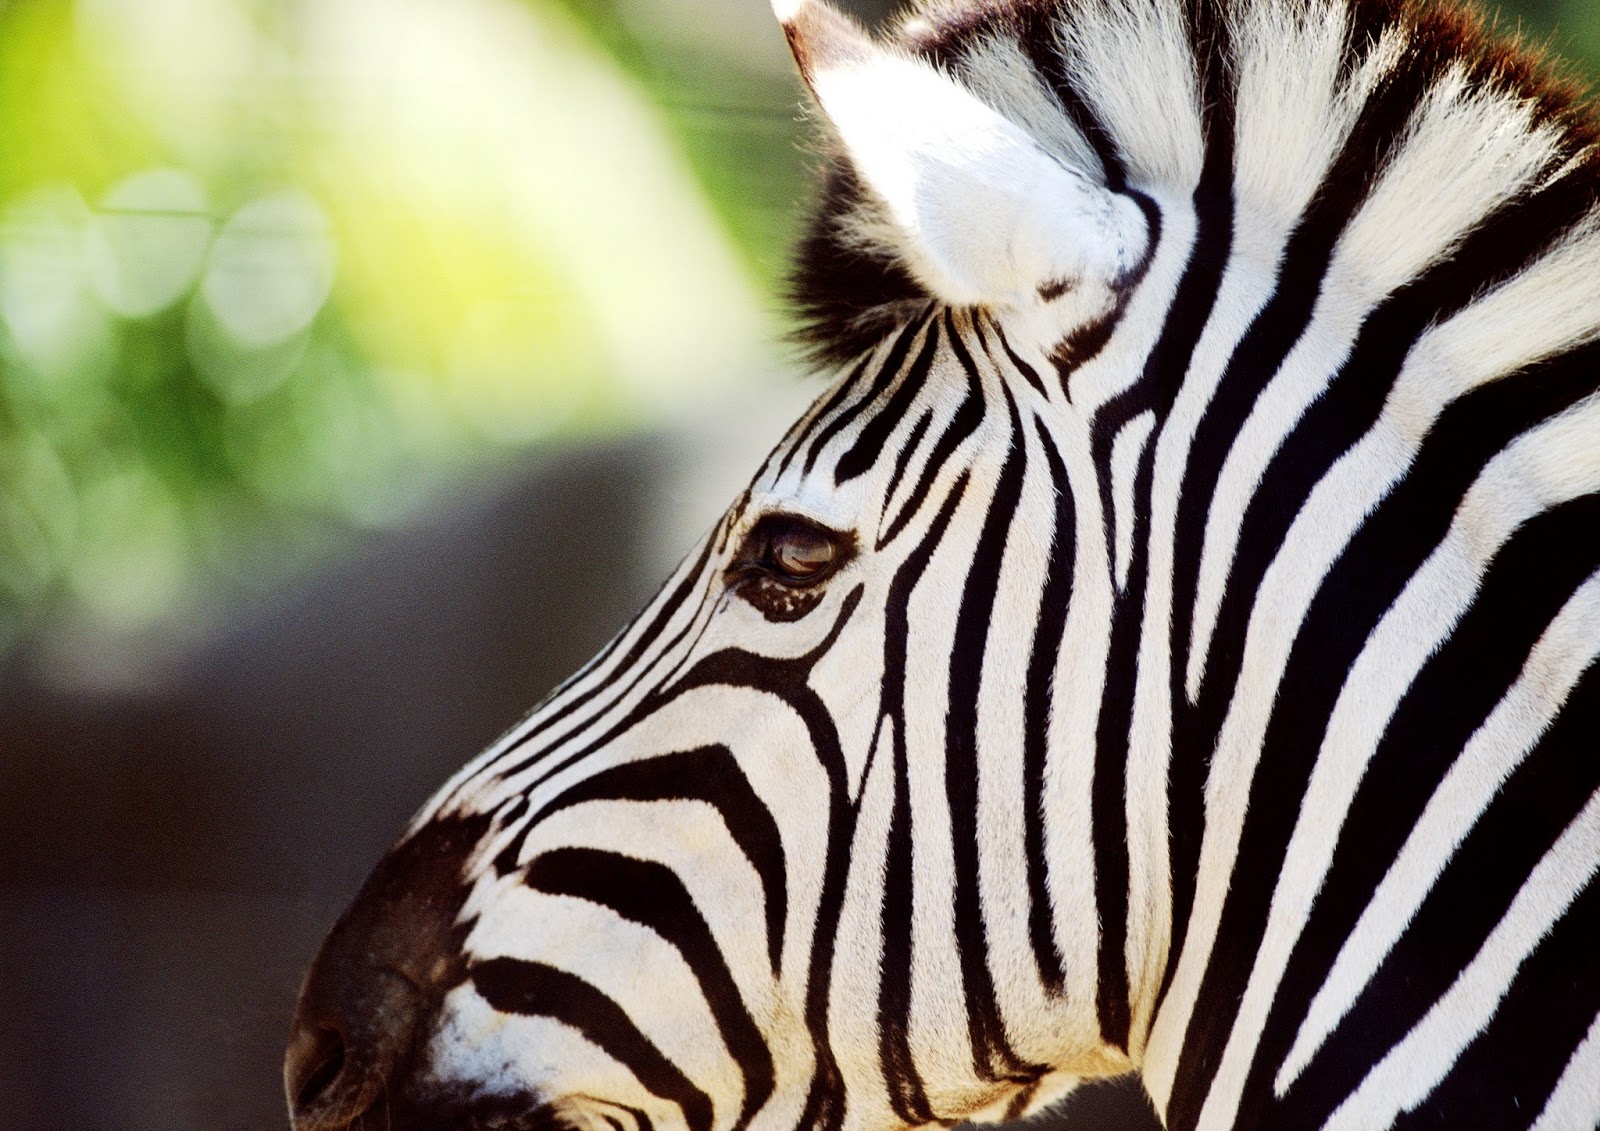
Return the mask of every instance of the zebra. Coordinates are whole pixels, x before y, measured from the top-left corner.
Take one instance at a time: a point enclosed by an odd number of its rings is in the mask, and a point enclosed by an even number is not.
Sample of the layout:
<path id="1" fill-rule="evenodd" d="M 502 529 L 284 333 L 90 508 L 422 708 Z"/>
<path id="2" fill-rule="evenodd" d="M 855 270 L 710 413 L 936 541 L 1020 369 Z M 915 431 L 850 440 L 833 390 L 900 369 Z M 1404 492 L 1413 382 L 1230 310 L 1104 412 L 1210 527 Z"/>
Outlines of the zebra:
<path id="1" fill-rule="evenodd" d="M 1089 1080 L 1135 1073 L 1169 1128 L 1593 1127 L 1600 1123 L 1600 268 L 1600 130 L 1570 86 L 1460 11 L 1418 0 L 927 0 L 886 33 L 868 33 L 818 0 L 775 0 L 822 131 L 822 193 L 792 284 L 806 344 L 835 379 L 632 625 L 427 802 L 332 930 L 303 983 L 284 1068 L 294 1129 L 490 1127 L 542 1131 L 868 1131 L 1027 1117 Z"/>

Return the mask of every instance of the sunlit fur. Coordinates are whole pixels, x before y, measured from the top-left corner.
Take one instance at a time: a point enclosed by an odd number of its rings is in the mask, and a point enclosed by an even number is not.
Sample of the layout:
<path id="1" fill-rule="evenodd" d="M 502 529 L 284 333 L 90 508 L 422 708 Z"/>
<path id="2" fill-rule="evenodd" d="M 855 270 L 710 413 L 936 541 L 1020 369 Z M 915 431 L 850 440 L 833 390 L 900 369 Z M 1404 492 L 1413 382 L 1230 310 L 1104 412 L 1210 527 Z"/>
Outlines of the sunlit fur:
<path id="1" fill-rule="evenodd" d="M 1600 1121 L 1600 758 L 1600 219 L 1594 133 L 1569 97 L 1458 16 L 1395 0 L 1069 0 L 929 6 L 876 47 L 841 19 L 801 3 L 787 25 L 824 117 L 840 124 L 795 286 L 815 354 L 842 373 L 631 628 L 439 793 L 412 827 L 487 813 L 491 829 L 463 869 L 464 980 L 445 997 L 410 1095 L 523 1098 L 571 1124 L 705 1131 L 875 1130 L 1033 1111 L 1085 1078 L 1137 1071 L 1171 1127 L 1384 1127 L 1413 1109 L 1447 1125 L 1581 1127 Z M 758 519 L 793 514 L 854 538 L 855 557 L 782 616 L 731 567 Z M 1007 170 L 1066 195 L 1037 209 L 987 173 L 989 120 L 1005 120 Z M 1017 233 L 1053 232 L 1082 246 L 1018 250 Z M 960 210 L 964 185 L 990 210 Z"/>

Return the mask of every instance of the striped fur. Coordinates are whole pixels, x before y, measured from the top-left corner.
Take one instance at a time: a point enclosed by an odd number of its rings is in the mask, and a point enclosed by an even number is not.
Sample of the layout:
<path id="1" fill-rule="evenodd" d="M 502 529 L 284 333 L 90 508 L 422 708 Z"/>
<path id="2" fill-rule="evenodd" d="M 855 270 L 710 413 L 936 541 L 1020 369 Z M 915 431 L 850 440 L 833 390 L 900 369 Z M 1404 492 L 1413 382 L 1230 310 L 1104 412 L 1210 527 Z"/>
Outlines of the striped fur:
<path id="1" fill-rule="evenodd" d="M 799 60 L 837 134 L 794 286 L 811 347 L 844 373 L 771 454 L 745 493 L 629 629 L 434 797 L 396 851 L 452 829 L 460 875 L 449 969 L 406 1080 L 385 1085 L 392 1125 L 874 1131 L 1033 1112 L 1086 1078 L 1136 1071 L 1171 1128 L 1447 1126 L 1581 1128 L 1600 1115 L 1600 214 L 1594 128 L 1569 94 L 1457 13 L 1395 0 L 1060 0 L 927 6 L 880 46 L 815 6 L 786 13 Z M 947 204 L 999 128 L 1019 169 L 1042 153 L 1080 203 L 1037 216 L 1001 182 L 979 186 L 1017 232 L 1082 229 L 1082 244 L 1035 257 Z M 779 515 L 835 532 L 848 561 L 822 584 L 795 587 L 749 562 Z"/>

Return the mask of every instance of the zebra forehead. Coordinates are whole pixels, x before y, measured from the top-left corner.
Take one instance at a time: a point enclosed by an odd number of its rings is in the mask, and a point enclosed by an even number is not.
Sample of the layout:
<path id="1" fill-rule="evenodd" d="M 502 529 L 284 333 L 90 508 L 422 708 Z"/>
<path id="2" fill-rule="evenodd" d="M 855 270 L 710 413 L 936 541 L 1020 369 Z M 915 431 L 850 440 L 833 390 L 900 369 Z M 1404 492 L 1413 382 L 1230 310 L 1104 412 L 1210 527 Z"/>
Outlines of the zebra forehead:
<path id="1" fill-rule="evenodd" d="M 834 530 L 850 530 L 857 524 L 860 511 L 860 499 L 867 489 L 864 484 L 853 482 L 842 488 L 834 486 L 830 478 L 797 476 L 774 483 L 770 489 L 756 488 L 751 490 L 746 503 L 738 517 L 738 526 L 748 528 L 765 514 L 780 513 L 800 517 Z"/>

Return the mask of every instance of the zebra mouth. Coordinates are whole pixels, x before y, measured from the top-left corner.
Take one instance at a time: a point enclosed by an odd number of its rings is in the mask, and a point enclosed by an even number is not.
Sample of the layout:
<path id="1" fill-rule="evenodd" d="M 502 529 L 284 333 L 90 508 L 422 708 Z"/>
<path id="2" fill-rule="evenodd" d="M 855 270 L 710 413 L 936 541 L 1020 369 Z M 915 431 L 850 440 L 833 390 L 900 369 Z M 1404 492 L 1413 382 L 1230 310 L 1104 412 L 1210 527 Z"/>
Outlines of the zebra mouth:
<path id="1" fill-rule="evenodd" d="M 524 1094 L 488 1094 L 451 1089 L 444 1091 L 430 1091 L 415 1098 L 404 1095 L 381 1097 L 352 1124 L 351 1128 L 382 1128 L 386 1131 L 582 1131 L 550 1104 Z"/>
<path id="2" fill-rule="evenodd" d="M 425 1097 L 416 1103 L 403 1098 L 391 1105 L 381 1101 L 358 1125 L 402 1131 L 574 1131 L 552 1106 L 534 1097 L 521 1094 L 470 1094 L 463 1091 L 447 1091 Z"/>

